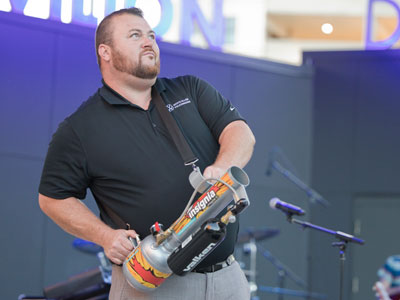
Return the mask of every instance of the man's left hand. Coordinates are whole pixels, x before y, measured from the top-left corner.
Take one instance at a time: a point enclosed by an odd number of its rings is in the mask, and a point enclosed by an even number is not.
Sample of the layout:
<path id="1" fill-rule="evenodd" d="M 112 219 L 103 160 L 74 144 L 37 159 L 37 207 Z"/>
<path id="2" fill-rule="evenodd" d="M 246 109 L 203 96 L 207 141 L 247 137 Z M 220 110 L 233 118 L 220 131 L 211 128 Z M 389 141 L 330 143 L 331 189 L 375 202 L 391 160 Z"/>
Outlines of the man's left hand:
<path id="1" fill-rule="evenodd" d="M 211 178 L 215 178 L 219 179 L 222 175 L 224 175 L 227 170 L 226 168 L 218 167 L 220 166 L 210 165 L 205 169 L 203 173 L 203 177 L 206 179 Z"/>

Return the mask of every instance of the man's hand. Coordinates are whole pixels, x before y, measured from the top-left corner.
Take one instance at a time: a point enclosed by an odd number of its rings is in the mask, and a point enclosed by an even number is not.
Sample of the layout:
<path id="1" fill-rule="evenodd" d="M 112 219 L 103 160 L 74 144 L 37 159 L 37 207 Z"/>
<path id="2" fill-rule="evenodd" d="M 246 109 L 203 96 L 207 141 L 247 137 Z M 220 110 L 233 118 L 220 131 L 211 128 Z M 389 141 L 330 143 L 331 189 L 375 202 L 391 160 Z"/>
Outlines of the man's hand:
<path id="1" fill-rule="evenodd" d="M 103 239 L 102 246 L 107 257 L 114 263 L 118 265 L 122 264 L 126 258 L 133 249 L 134 247 L 132 243 L 129 239 L 129 237 L 135 239 L 137 235 L 134 230 L 121 230 L 123 229 L 115 230 L 111 229 L 104 234 Z"/>
<path id="2" fill-rule="evenodd" d="M 206 179 L 211 178 L 219 178 L 226 173 L 227 169 L 214 165 L 210 165 L 205 169 L 203 173 L 203 177 Z"/>
<path id="3" fill-rule="evenodd" d="M 102 246 L 107 257 L 115 264 L 121 264 L 133 249 L 132 243 L 128 237 L 136 238 L 137 234 L 134 230 L 114 230 L 102 221 L 78 199 L 71 197 L 64 199 L 55 199 L 39 194 L 39 204 L 42 210 L 55 222 L 62 228 L 69 233 L 80 238 Z"/>

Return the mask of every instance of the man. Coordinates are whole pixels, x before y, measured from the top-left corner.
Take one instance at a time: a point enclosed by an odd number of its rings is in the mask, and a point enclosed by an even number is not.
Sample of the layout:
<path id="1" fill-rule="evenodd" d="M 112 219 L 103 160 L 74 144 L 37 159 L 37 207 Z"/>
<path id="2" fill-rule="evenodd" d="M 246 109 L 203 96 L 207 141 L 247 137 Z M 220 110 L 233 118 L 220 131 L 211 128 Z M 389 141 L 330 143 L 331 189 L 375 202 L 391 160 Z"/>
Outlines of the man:
<path id="1" fill-rule="evenodd" d="M 66 231 L 80 238 L 91 241 L 103 247 L 106 255 L 113 262 L 112 285 L 109 299 L 249 299 L 249 292 L 247 282 L 237 263 L 226 259 L 231 258 L 238 229 L 237 223 L 229 224 L 226 239 L 192 272 L 183 277 L 171 276 L 153 293 L 145 294 L 133 289 L 124 279 L 120 265 L 134 247 L 128 238 L 135 238 L 138 234 L 143 238 L 149 234 L 149 226 L 157 221 L 168 227 L 179 217 L 193 191 L 187 179 L 192 167 L 185 166 L 151 99 L 151 92 L 154 88 L 160 93 L 183 132 L 185 137 L 199 160 L 198 165 L 206 178 L 222 176 L 233 164 L 243 168 L 251 156 L 255 142 L 253 134 L 236 110 L 212 87 L 200 79 L 190 76 L 179 77 L 174 79 L 157 78 L 160 67 L 159 49 L 154 34 L 138 8 L 130 8 L 115 12 L 106 17 L 99 25 L 96 32 L 96 50 L 104 86 L 60 125 L 50 144 L 43 171 L 39 192 L 39 203 L 42 210 Z M 101 219 L 97 218 L 79 199 L 84 199 L 89 186 L 100 209 Z M 132 228 L 119 228 L 109 210 L 115 213 Z"/>

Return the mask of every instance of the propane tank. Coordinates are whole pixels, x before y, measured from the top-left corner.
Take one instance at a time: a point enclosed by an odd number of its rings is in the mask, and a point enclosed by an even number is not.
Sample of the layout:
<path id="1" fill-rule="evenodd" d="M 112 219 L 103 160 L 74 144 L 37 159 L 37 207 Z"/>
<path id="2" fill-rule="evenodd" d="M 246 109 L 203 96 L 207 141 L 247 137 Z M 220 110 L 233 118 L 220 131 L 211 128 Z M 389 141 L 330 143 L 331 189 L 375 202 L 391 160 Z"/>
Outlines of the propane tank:
<path id="1" fill-rule="evenodd" d="M 136 289 L 145 292 L 149 292 L 154 290 L 166 280 L 172 273 L 167 263 L 167 260 L 171 252 L 161 245 L 157 245 L 155 237 L 153 235 L 149 235 L 138 244 L 128 256 L 123 263 L 123 273 L 130 285 Z"/>
<path id="2" fill-rule="evenodd" d="M 243 199 L 248 199 L 245 188 L 250 183 L 247 174 L 241 169 L 237 167 L 231 167 L 225 174 L 212 185 L 208 184 L 204 185 L 206 181 L 202 176 L 199 184 L 204 192 L 166 231 L 147 236 L 146 238 L 139 242 L 125 260 L 123 266 L 123 273 L 130 285 L 134 288 L 144 292 L 149 292 L 153 291 L 165 281 L 173 272 L 168 264 L 168 259 L 175 250 L 175 253 L 169 262 L 178 274 L 190 270 L 208 255 L 215 247 L 199 249 L 200 252 L 193 251 L 196 245 L 205 245 L 209 231 L 203 230 L 203 234 L 196 234 L 207 221 L 217 216 L 232 200 L 235 195 L 236 200 Z M 180 257 L 178 247 L 191 240 L 193 240 L 187 248 L 181 254 L 189 263 L 183 270 L 181 265 L 177 263 L 177 258 Z M 187 256 L 189 252 L 197 256 L 195 263 L 191 263 L 191 258 Z M 224 234 L 221 234 L 220 239 L 213 244 L 217 245 L 223 238 Z M 196 238 L 200 239 L 199 243 L 194 243 Z M 199 173 L 198 169 L 192 172 Z M 207 185 L 210 186 L 205 192 Z M 195 192 L 199 189 L 196 187 Z"/>

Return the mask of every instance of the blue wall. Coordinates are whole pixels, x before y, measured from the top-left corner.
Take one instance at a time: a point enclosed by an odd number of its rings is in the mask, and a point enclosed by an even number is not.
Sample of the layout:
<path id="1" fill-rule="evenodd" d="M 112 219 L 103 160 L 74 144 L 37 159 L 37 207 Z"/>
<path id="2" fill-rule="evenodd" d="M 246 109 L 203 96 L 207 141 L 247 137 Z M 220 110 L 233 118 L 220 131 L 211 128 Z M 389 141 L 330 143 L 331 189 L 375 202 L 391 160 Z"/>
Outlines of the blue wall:
<path id="1" fill-rule="evenodd" d="M 310 290 L 327 294 L 329 299 L 338 300 L 339 272 L 338 250 L 331 247 L 332 237 L 308 230 L 304 231 L 286 222 L 281 214 L 268 208 L 266 201 L 275 196 L 306 208 L 308 221 L 333 229 L 353 233 L 354 221 L 358 214 L 356 200 L 365 197 L 393 197 L 400 200 L 400 158 L 399 119 L 398 83 L 400 64 L 400 50 L 375 51 L 309 52 L 304 54 L 305 65 L 297 67 L 160 42 L 162 54 L 162 76 L 193 74 L 208 80 L 236 105 L 254 131 L 257 143 L 253 158 L 246 168 L 252 182 L 248 190 L 252 206 L 241 216 L 241 229 L 266 227 L 280 229 L 280 235 L 258 243 L 259 251 L 257 258 L 258 285 L 277 286 L 277 270 L 261 254 L 261 246 L 267 249 L 310 285 Z M 98 265 L 97 259 L 72 248 L 73 237 L 67 234 L 41 213 L 37 203 L 37 190 L 43 162 L 51 136 L 61 121 L 70 114 L 100 86 L 100 77 L 94 53 L 94 29 L 63 24 L 0 12 L 0 145 L 0 179 L 3 205 L 0 211 L 0 230 L 2 265 L 0 299 L 15 299 L 20 294 L 41 294 L 43 287 L 65 280 L 70 276 Z M 373 277 L 381 261 L 389 254 L 386 243 L 375 244 L 370 238 L 365 246 L 352 245 L 348 248 L 345 277 L 345 299 L 361 299 L 351 292 L 352 276 L 368 273 Z M 275 171 L 267 178 L 264 173 L 268 163 L 268 152 L 275 145 L 280 147 L 290 163 L 280 156 L 280 163 L 297 170 L 296 175 L 311 185 L 332 203 L 329 209 L 310 204 L 304 193 Z M 360 288 L 365 295 L 362 299 L 372 298 L 370 283 L 360 282 Z M 260 299 L 278 299 L 275 295 L 259 292 Z M 249 258 L 242 256 L 242 245 L 237 246 L 237 256 L 247 263 Z M 90 195 L 85 201 L 92 210 L 98 212 Z M 373 257 L 363 257 L 362 253 L 376 246 Z M 285 286 L 292 289 L 300 288 L 287 278 Z M 389 234 L 388 229 L 376 235 Z M 394 217 L 393 228 L 398 226 Z"/>
<path id="2" fill-rule="evenodd" d="M 266 248 L 310 285 L 310 290 L 327 294 L 329 299 L 338 300 L 339 270 L 338 250 L 331 247 L 332 237 L 308 230 L 304 231 L 286 222 L 281 214 L 268 208 L 266 201 L 276 196 L 305 208 L 308 220 L 325 227 L 352 233 L 357 212 L 356 200 L 362 197 L 389 196 L 400 200 L 400 158 L 399 119 L 398 83 L 400 64 L 400 50 L 378 51 L 308 52 L 304 56 L 305 66 L 297 67 L 160 42 L 162 54 L 162 76 L 193 74 L 208 80 L 236 105 L 253 129 L 257 140 L 254 156 L 246 168 L 252 182 L 248 190 L 252 202 L 250 207 L 241 217 L 241 229 L 266 227 L 280 229 L 280 235 L 263 241 L 258 245 Z M 41 213 L 37 203 L 37 188 L 48 143 L 59 122 L 70 114 L 100 86 L 100 77 L 94 53 L 93 29 L 63 24 L 0 12 L 0 165 L 0 182 L 3 204 L 0 213 L 0 230 L 2 265 L 0 299 L 15 299 L 20 294 L 41 294 L 43 287 L 65 280 L 70 276 L 98 265 L 97 259 L 72 248 L 72 238 Z M 345 277 L 345 299 L 359 299 L 351 291 L 351 280 L 355 273 L 373 273 L 387 254 L 385 243 L 377 244 L 370 238 L 365 246 L 352 245 L 348 248 Z M 275 171 L 267 178 L 264 173 L 268 163 L 268 152 L 275 145 L 279 146 L 297 171 L 295 175 L 311 185 L 332 203 L 329 209 L 310 204 L 304 193 Z M 259 252 L 257 257 L 258 285 L 277 286 L 277 270 Z M 370 285 L 360 282 L 360 288 L 366 296 L 361 299 L 373 298 Z M 363 251 L 376 246 L 373 257 L 362 257 Z M 273 295 L 259 292 L 260 299 L 278 299 Z M 90 208 L 97 211 L 91 196 L 85 201 Z M 293 289 L 300 288 L 287 278 L 286 287 Z M 237 257 L 242 255 L 242 245 L 237 246 Z M 387 229 L 375 234 L 382 235 L 389 233 Z M 394 217 L 393 228 L 398 226 Z"/>
<path id="3" fill-rule="evenodd" d="M 73 25 L 68 25 L 0 12 L 0 55 L 1 59 L 0 78 L 0 178 L 2 189 L 3 207 L 0 214 L 1 255 L 3 260 L 1 278 L 0 299 L 14 299 L 20 294 L 41 294 L 43 287 L 65 280 L 70 276 L 98 265 L 96 258 L 76 251 L 71 247 L 72 237 L 61 230 L 54 223 L 41 213 L 37 203 L 37 190 L 43 162 L 49 141 L 59 122 L 69 115 L 101 85 L 94 50 L 94 30 Z M 259 243 L 267 248 L 301 277 L 308 278 L 307 249 L 309 235 L 288 224 L 280 213 L 269 209 L 265 201 L 274 196 L 297 203 L 308 209 L 308 202 L 304 194 L 277 173 L 268 178 L 264 174 L 268 159 L 268 150 L 278 144 L 298 171 L 298 176 L 307 182 L 310 180 L 312 125 L 312 67 L 296 67 L 160 42 L 162 54 L 162 77 L 189 74 L 197 75 L 209 81 L 237 106 L 254 131 L 257 141 L 254 156 L 246 169 L 250 177 L 251 185 L 248 190 L 252 203 L 241 219 L 241 228 L 268 226 L 280 229 L 280 235 Z M 277 270 L 259 254 L 258 259 L 259 285 L 276 286 Z M 97 211 L 90 195 L 85 201 L 90 208 Z M 297 288 L 289 279 L 286 287 Z M 262 300 L 268 296 L 260 293 Z M 238 251 L 240 256 L 241 248 L 239 244 Z M 297 248 L 294 254 L 293 245 Z"/>
<path id="4" fill-rule="evenodd" d="M 327 210 L 313 206 L 311 220 L 317 224 L 352 234 L 359 231 L 362 236 L 369 237 L 364 246 L 349 245 L 345 271 L 345 299 L 373 299 L 372 286 L 377 279 L 376 271 L 384 262 L 387 256 L 400 251 L 400 244 L 398 240 L 398 218 L 387 219 L 394 208 L 400 214 L 400 141 L 399 137 L 400 125 L 399 77 L 400 71 L 400 50 L 378 51 L 309 52 L 304 54 L 304 61 L 313 66 L 315 74 L 314 79 L 312 168 L 312 185 L 334 204 Z M 332 237 L 313 231 L 310 238 L 310 256 L 313 258 L 310 265 L 310 283 L 313 289 L 324 291 L 329 295 L 329 299 L 339 299 L 339 250 L 331 247 Z M 365 209 L 369 209 L 369 217 L 363 220 L 363 228 L 369 227 L 370 231 L 356 230 L 355 222 L 361 214 L 359 203 L 364 203 Z M 384 206 L 384 201 L 389 198 L 397 199 L 397 205 Z M 352 281 L 354 277 L 368 279 Z M 359 287 L 352 290 L 352 282 Z M 384 210 L 382 214 L 378 213 L 377 208 Z"/>

